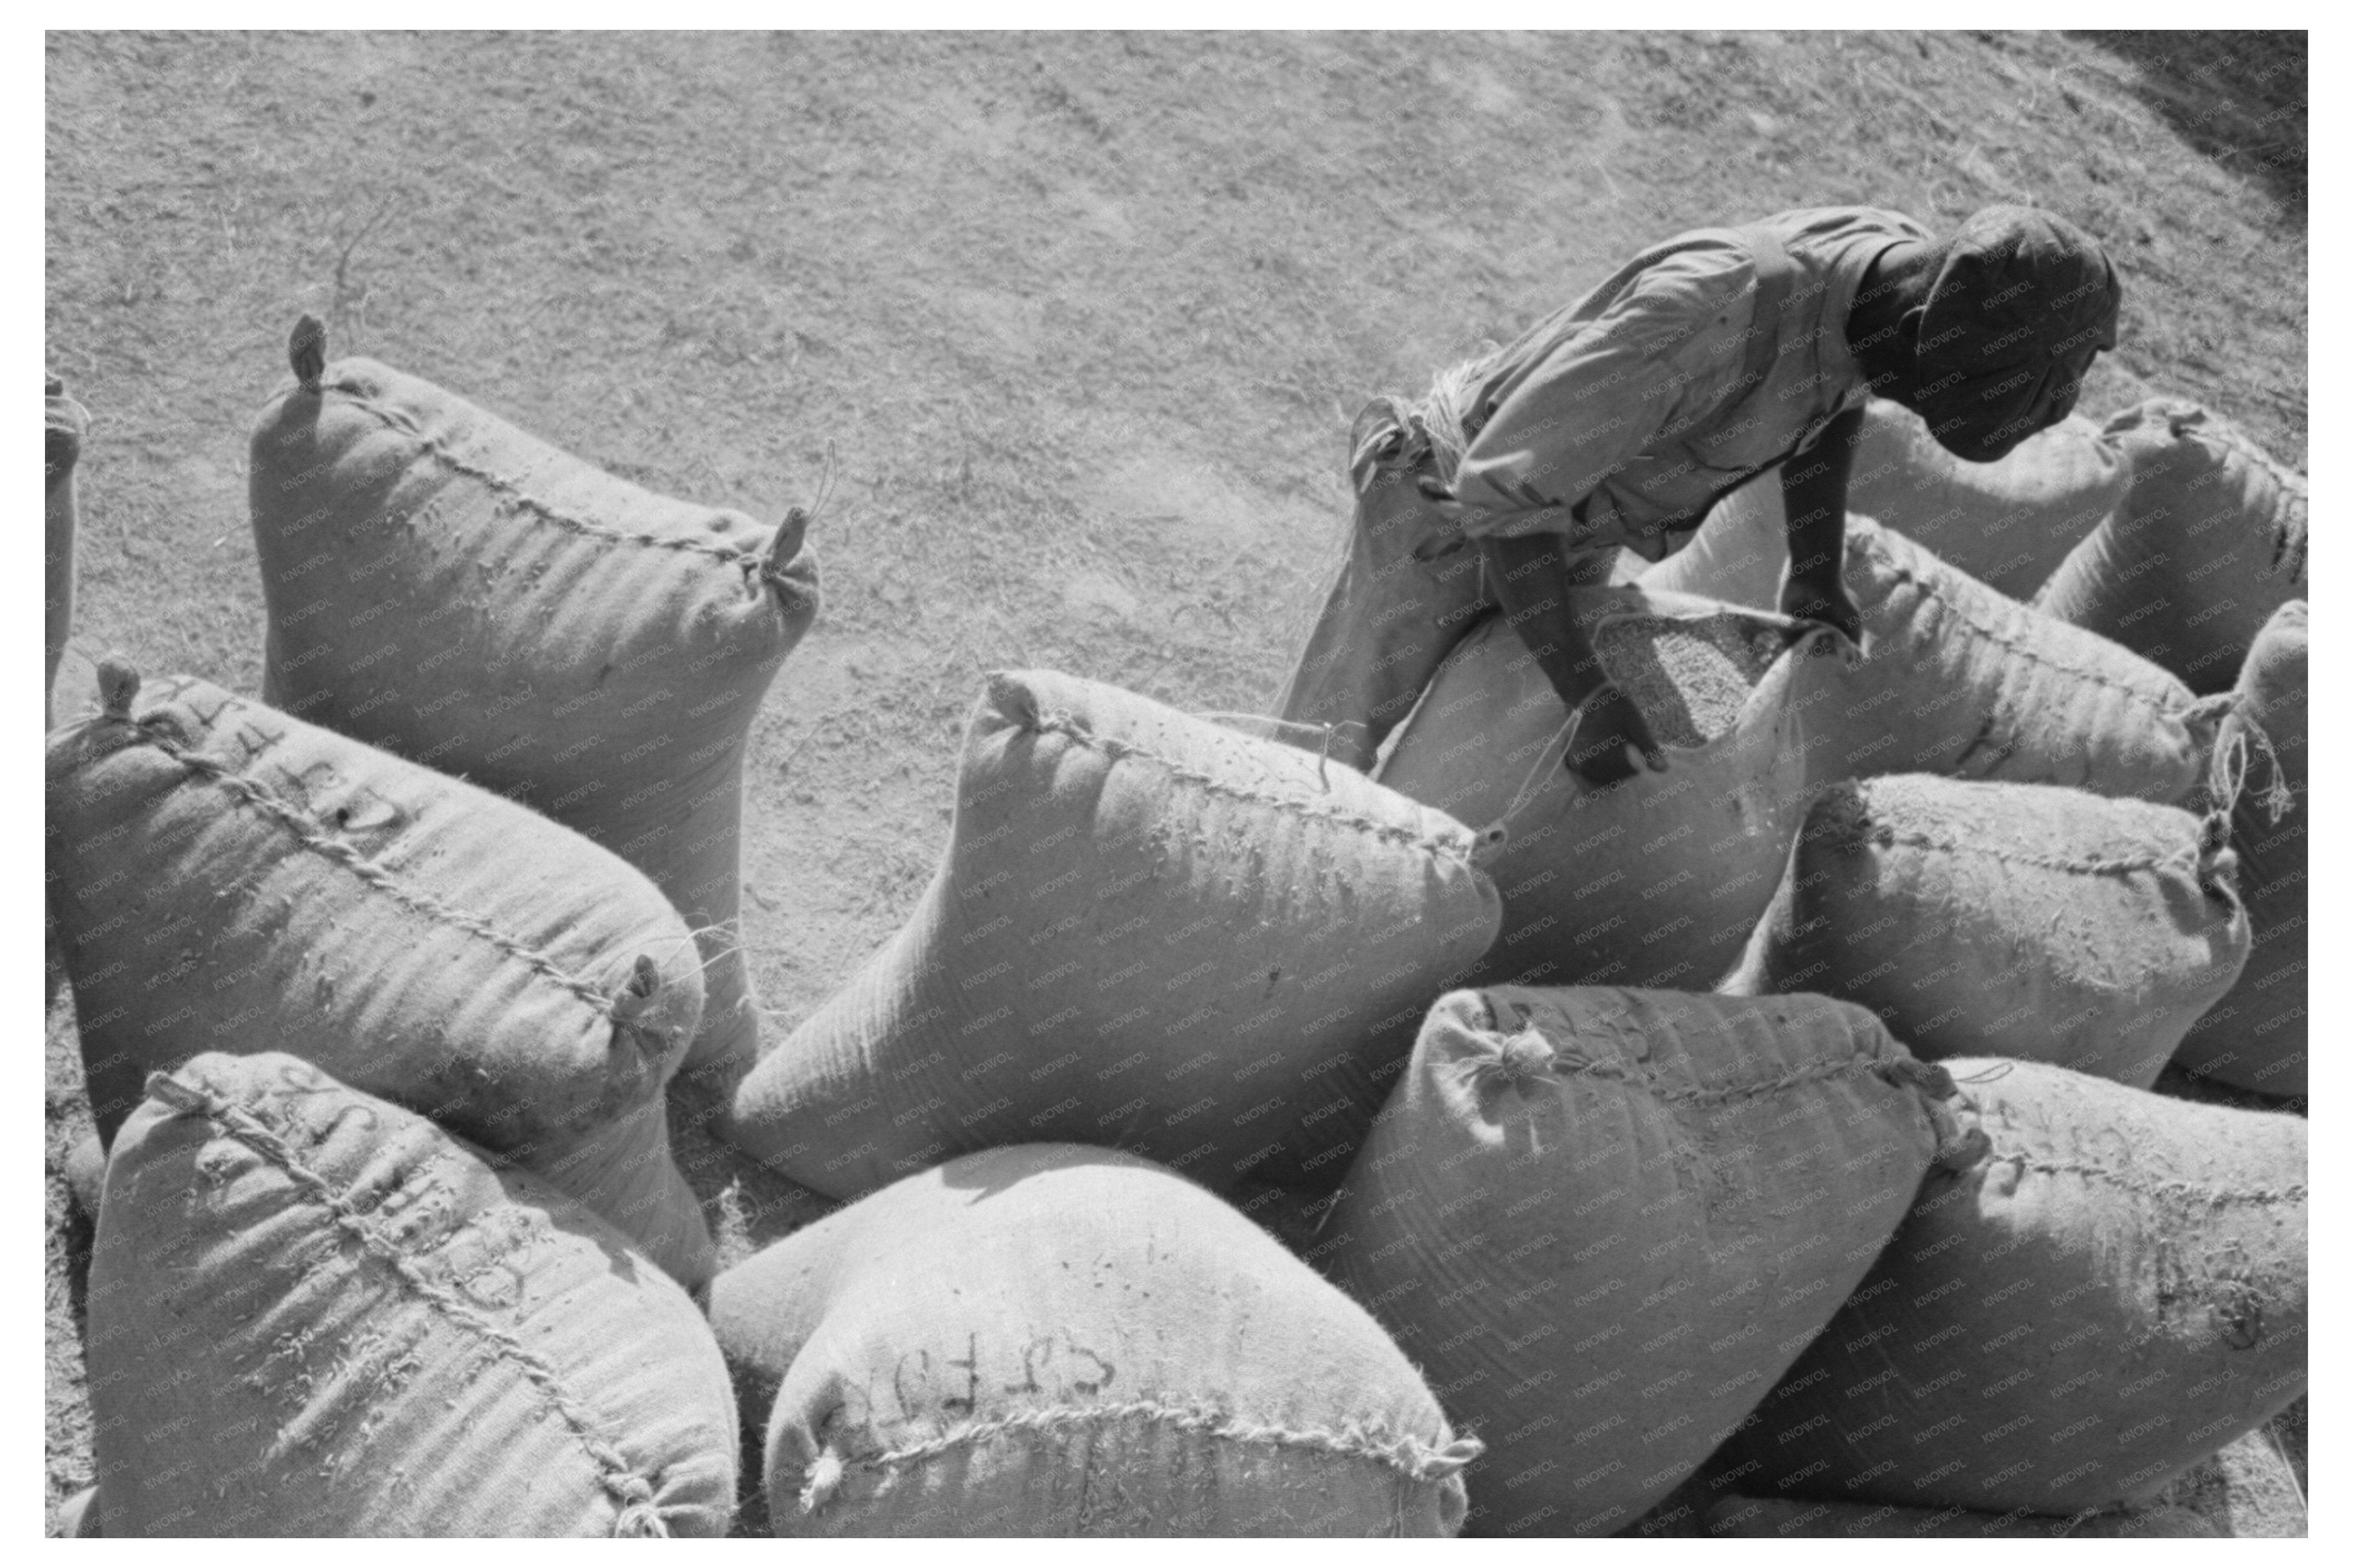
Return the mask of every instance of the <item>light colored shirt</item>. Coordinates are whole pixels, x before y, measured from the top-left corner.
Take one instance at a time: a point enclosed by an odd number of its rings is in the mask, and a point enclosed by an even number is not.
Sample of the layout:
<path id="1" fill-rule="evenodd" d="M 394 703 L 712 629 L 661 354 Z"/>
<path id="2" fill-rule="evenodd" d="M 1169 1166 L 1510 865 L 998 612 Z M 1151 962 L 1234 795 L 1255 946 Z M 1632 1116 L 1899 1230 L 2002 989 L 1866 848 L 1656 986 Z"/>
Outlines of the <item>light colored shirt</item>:
<path id="1" fill-rule="evenodd" d="M 1905 241 L 1934 242 L 1927 229 L 1894 211 L 1849 207 L 1784 212 L 1745 229 L 1701 229 L 1679 236 L 1637 257 L 1581 300 L 1538 322 L 1500 355 L 1472 402 L 1467 422 L 1477 423 L 1452 482 L 1471 537 L 1559 533 L 1577 550 L 1622 545 L 1655 561 L 1684 543 L 1715 500 L 1756 473 L 1810 447 L 1833 416 L 1865 401 L 1868 387 L 1847 343 L 1845 322 L 1862 279 L 1882 252 Z M 1759 320 L 1757 229 L 1771 235 L 1787 257 L 1780 309 Z M 1742 384 L 1752 335 L 1772 338 L 1761 383 Z"/>

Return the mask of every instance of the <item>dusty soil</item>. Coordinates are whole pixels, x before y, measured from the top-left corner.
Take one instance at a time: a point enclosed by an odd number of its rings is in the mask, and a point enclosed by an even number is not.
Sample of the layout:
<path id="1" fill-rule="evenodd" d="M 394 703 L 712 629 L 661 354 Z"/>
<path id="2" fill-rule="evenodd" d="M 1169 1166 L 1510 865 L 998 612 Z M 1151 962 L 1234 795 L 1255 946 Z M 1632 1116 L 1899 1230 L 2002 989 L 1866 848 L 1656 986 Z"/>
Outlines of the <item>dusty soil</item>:
<path id="1" fill-rule="evenodd" d="M 778 1034 L 810 1009 L 910 909 L 943 842 L 961 721 L 987 668 L 1056 667 L 1208 711 L 1261 708 L 1277 689 L 1346 511 L 1342 446 L 1356 409 L 1553 309 L 1655 237 L 1799 205 L 1870 202 L 1945 226 L 1986 202 L 2027 201 L 2062 211 L 2107 240 L 2128 284 L 2122 347 L 2097 369 L 2084 405 L 2100 414 L 2160 392 L 2208 401 L 2300 468 L 2306 453 L 2302 43 L 2202 67 L 2190 47 L 2047 35 L 1021 37 L 233 36 L 49 34 L 47 77 L 47 361 L 96 416 L 84 461 L 79 643 L 258 693 L 264 616 L 244 497 L 245 439 L 301 310 L 328 320 L 333 353 L 364 353 L 440 382 L 616 472 L 660 489 L 771 517 L 836 481 L 814 530 L 827 603 L 754 729 L 744 870 L 751 964 Z M 62 1155 L 89 1121 L 65 1004 L 48 1026 L 48 1491 L 51 1506 L 91 1476 L 69 1260 L 89 1234 L 69 1223 Z M 722 1159 L 682 1117 L 681 1145 L 734 1250 L 807 1218 L 816 1205 Z"/>

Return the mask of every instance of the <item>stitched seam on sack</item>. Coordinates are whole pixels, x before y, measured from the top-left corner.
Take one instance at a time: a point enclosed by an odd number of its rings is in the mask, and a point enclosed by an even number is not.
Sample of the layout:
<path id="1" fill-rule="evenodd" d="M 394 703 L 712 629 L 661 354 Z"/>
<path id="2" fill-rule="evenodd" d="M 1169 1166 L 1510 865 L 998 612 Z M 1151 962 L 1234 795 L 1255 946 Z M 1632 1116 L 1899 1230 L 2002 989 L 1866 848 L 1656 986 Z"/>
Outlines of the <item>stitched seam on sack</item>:
<path id="1" fill-rule="evenodd" d="M 2094 685 L 2116 690 L 2131 700 L 2165 715 L 2179 717 L 2180 710 L 2167 706 L 2160 699 L 2099 671 L 2080 668 L 2050 657 L 2026 642 L 2006 635 L 1974 616 L 1934 581 L 1898 563 L 1882 542 L 1873 540 L 1869 545 L 1894 582 L 1915 586 L 1925 597 L 1937 601 L 1970 632 L 2018 656 L 2021 659 Z"/>
<path id="2" fill-rule="evenodd" d="M 1623 1063 L 1555 1057 L 1556 1070 L 1620 1081 L 1641 1089 L 1663 1103 L 1721 1103 L 1779 1093 L 1812 1083 L 1868 1075 L 1884 1078 L 1898 1059 L 1860 1055 L 1850 1058 L 1810 1064 L 1774 1079 L 1718 1087 L 1667 1088 L 1656 1075 L 1630 1069 Z"/>
<path id="3" fill-rule="evenodd" d="M 1191 1407 L 1144 1401 L 1117 1405 L 1045 1407 L 1000 1418 L 966 1424 L 932 1439 L 868 1455 L 845 1456 L 846 1461 L 877 1468 L 908 1465 L 1012 1432 L 1039 1431 L 1137 1418 L 1163 1423 L 1180 1430 L 1245 1445 L 1300 1448 L 1374 1460 L 1421 1483 L 1435 1483 L 1455 1475 L 1484 1451 L 1484 1444 L 1473 1437 L 1458 1437 L 1441 1447 L 1409 1435 L 1393 1435 L 1378 1426 L 1350 1424 L 1336 1427 L 1293 1427 L 1242 1421 L 1213 1407 Z"/>
<path id="4" fill-rule="evenodd" d="M 1995 1153 L 1993 1162 L 2018 1164 L 2022 1170 L 2042 1174 L 2073 1174 L 2098 1181 L 2143 1195 L 2175 1198 L 2216 1207 L 2237 1203 L 2265 1205 L 2307 1201 L 2307 1188 L 2300 1184 L 2281 1188 L 2225 1189 L 2181 1181 L 2145 1182 L 2109 1168 L 2083 1162 L 2052 1162 L 2033 1160 L 2025 1155 Z"/>
<path id="5" fill-rule="evenodd" d="M 237 773 L 214 760 L 188 751 L 140 721 L 137 725 L 147 742 L 192 772 L 208 778 L 250 807 L 280 821 L 307 847 L 343 867 L 364 882 L 381 890 L 417 913 L 446 922 L 486 941 L 607 1015 L 616 999 L 559 967 L 552 959 L 489 924 L 406 884 L 341 841 L 319 830 L 317 823 L 262 784 Z"/>
<path id="6" fill-rule="evenodd" d="M 1876 846 L 1917 848 L 2064 872 L 2095 875 L 2124 875 L 2140 871 L 2179 870 L 2195 876 L 2200 865 L 2196 852 L 2133 858 L 2073 860 L 1946 841 L 1923 835 L 1902 834 L 1890 829 L 1874 827 L 1867 837 Z"/>
<path id="7" fill-rule="evenodd" d="M 1097 750 L 1115 761 L 1133 757 L 1156 763 L 1180 781 L 1196 785 L 1207 793 L 1256 805 L 1261 805 L 1308 820 L 1329 822 L 1355 828 L 1378 838 L 1467 862 L 1472 847 L 1467 837 L 1462 842 L 1428 837 L 1352 813 L 1316 811 L 1294 798 L 1240 788 L 1189 768 L 1143 747 L 1096 735 L 1065 713 L 1042 710 L 1025 726 L 1037 732 L 1061 733 L 1082 746 Z"/>
<path id="8" fill-rule="evenodd" d="M 461 459 L 449 451 L 440 437 L 424 435 L 411 422 L 386 410 L 370 399 L 337 389 L 339 395 L 379 419 L 385 426 L 410 436 L 424 453 L 449 469 L 483 483 L 515 504 L 567 531 L 594 539 L 703 554 L 726 563 L 741 566 L 760 564 L 761 552 L 714 546 L 698 540 L 628 532 L 565 513 L 529 494 L 512 479 Z"/>
<path id="9" fill-rule="evenodd" d="M 656 1495 L 650 1480 L 600 1433 L 596 1424 L 569 1398 L 559 1373 L 521 1343 L 425 1277 L 409 1254 L 381 1230 L 366 1224 L 357 1208 L 322 1174 L 302 1164 L 280 1132 L 249 1110 L 213 1092 L 159 1073 L 149 1089 L 182 1114 L 201 1114 L 223 1133 L 246 1145 L 264 1160 L 280 1167 L 298 1186 L 308 1190 L 366 1249 L 383 1260 L 423 1301 L 495 1347 L 545 1394 L 599 1470 L 599 1481 L 627 1508 L 649 1506 Z"/>

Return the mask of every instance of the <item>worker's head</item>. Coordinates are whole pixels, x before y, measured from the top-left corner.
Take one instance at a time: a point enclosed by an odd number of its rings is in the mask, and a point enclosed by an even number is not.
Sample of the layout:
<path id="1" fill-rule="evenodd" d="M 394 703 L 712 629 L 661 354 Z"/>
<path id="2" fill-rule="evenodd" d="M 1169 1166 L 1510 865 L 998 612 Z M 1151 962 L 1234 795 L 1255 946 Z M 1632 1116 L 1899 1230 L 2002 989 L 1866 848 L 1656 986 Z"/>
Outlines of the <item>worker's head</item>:
<path id="1" fill-rule="evenodd" d="M 2115 270 L 2096 240 L 2066 220 L 2036 209 L 2001 205 L 1979 210 L 1935 251 L 1935 266 L 1921 309 L 1911 375 L 1897 395 L 1920 414 L 1941 445 L 1967 461 L 1988 462 L 2000 458 L 2031 435 L 2059 423 L 2073 410 L 2081 382 L 2099 351 L 2115 347 L 2122 290 Z"/>

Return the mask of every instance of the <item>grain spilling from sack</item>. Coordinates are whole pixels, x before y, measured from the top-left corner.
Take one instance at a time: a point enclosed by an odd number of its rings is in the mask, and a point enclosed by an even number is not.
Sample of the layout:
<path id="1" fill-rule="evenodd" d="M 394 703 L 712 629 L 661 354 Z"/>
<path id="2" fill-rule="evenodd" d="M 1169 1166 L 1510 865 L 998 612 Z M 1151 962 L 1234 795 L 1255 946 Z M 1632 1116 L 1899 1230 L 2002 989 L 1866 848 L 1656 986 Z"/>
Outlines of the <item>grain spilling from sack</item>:
<path id="1" fill-rule="evenodd" d="M 1911 773 L 2079 787 L 2102 795 L 2180 804 L 2200 784 L 2229 699 L 2200 700 L 2166 671 L 2108 640 L 2041 614 L 1993 591 L 1896 532 L 1860 516 L 1850 520 L 1845 581 L 1864 619 L 1866 657 L 1855 664 L 1826 659 L 1808 664 L 1795 703 L 1804 726 L 1809 782 Z"/>
<path id="2" fill-rule="evenodd" d="M 774 676 L 818 612 L 818 577 L 797 508 L 779 525 L 658 495 L 594 468 L 432 384 L 363 358 L 321 366 L 324 344 L 297 333 L 297 374 L 265 406 L 250 437 L 249 504 L 269 614 L 264 698 L 290 713 L 515 798 L 595 840 L 647 873 L 696 931 L 705 963 L 706 1016 L 686 1065 L 733 1080 L 757 1057 L 757 1012 L 741 952 L 739 835 L 745 737 Z"/>
<path id="3" fill-rule="evenodd" d="M 2068 1514 L 2149 1500 L 2200 1459 L 2289 1405 L 2307 1385 L 2307 1123 L 2300 1117 L 2185 1102 L 2041 1063 L 1960 1058 L 1944 1063 L 1962 1087 L 1963 1116 L 1990 1138 L 1988 1156 L 1965 1170 L 1935 1173 L 1869 1276 L 1713 1465 L 1759 1495 L 1809 1494 L 1922 1506 Z"/>
<path id="4" fill-rule="evenodd" d="M 1485 607 L 1478 549 L 1456 547 L 1440 553 L 1451 528 L 1416 488 L 1416 475 L 1429 471 L 1429 437 L 1409 412 L 1385 397 L 1367 405 L 1352 429 L 1350 475 L 1356 496 L 1353 522 L 1323 607 L 1275 703 L 1274 714 L 1290 724 L 1284 738 L 1368 773 L 1385 737 L 1405 718 L 1440 664 Z"/>
<path id="5" fill-rule="evenodd" d="M 1969 1157 L 1940 1098 L 1952 1092 L 1942 1070 L 1915 1061 L 1863 1010 L 1817 996 L 1736 999 L 1668 991 L 1501 988 L 1449 993 L 1430 1010 L 1403 1084 L 1360 1154 L 1318 1245 L 1336 1279 L 1372 1310 L 1489 1452 L 1469 1474 L 1472 1534 L 1590 1534 L 1623 1528 L 1689 1477 L 1835 1312 L 1893 1233 L 1933 1160 Z"/>
<path id="6" fill-rule="evenodd" d="M 1223 1203 L 1165 1169 L 1116 1152 L 1064 1144 L 1010 1147 L 968 1156 L 901 1182 L 772 1246 L 719 1277 L 712 1294 L 712 1322 L 752 1421 L 763 1425 L 768 1513 L 779 1536 L 1452 1535 L 1466 1506 L 1460 1472 L 1479 1445 L 1456 1436 L 1422 1379 L 1367 1314 Z"/>
<path id="7" fill-rule="evenodd" d="M 2054 571 L 2033 600 L 2038 610 L 2111 638 L 2168 669 L 2201 695 L 2230 690 L 2249 649 L 2272 615 L 2290 599 L 2307 598 L 2308 489 L 2305 478 L 2273 458 L 2228 420 L 2182 400 L 2158 397 L 2110 419 L 2106 431 L 2129 457 L 2133 480 L 2124 505 Z"/>
<path id="8" fill-rule="evenodd" d="M 1333 1185 L 1407 1054 L 1425 1000 L 1488 947 L 1500 912 L 1493 883 L 1472 864 L 1473 835 L 1451 819 L 1301 750 L 1231 731 L 1114 688 L 1050 672 L 992 674 L 967 730 L 950 841 L 938 871 L 906 925 L 802 1026 L 768 1054 L 737 1094 L 733 1134 L 742 1147 L 805 1185 L 835 1196 L 859 1196 L 957 1152 L 1044 1139 L 1091 1142 L 1141 1152 L 1222 1191 L 1245 1176 Z"/>
<path id="9" fill-rule="evenodd" d="M 2307 605 L 2296 599 L 2277 610 L 2251 649 L 2236 689 L 2242 717 L 2226 729 L 2225 747 L 2235 747 L 2245 773 L 2233 807 L 2232 839 L 2253 939 L 2249 959 L 2232 992 L 2193 1024 L 2174 1057 L 2177 1062 L 2200 1076 L 2245 1089 L 2288 1097 L 2307 1093 L 2308 895 Z"/>
<path id="10" fill-rule="evenodd" d="M 148 1098 L 118 1136 L 90 1273 L 88 1355 L 99 1486 L 108 1536 L 649 1536 L 723 1534 L 735 1499 L 735 1416 L 726 1368 L 692 1300 L 613 1228 L 528 1174 L 500 1172 L 424 1118 L 348 1089 L 292 1057 L 206 1055 L 149 1080 Z"/>
<path id="11" fill-rule="evenodd" d="M 76 578 L 79 462 L 90 421 L 87 410 L 68 394 L 62 380 L 51 376 L 46 379 L 45 429 L 45 693 L 53 692 L 61 661 L 71 634 Z M 53 706 L 45 709 L 47 726 L 55 724 Z"/>
<path id="12" fill-rule="evenodd" d="M 1720 987 L 1734 995 L 1815 991 L 1869 1007 L 1922 1058 L 1995 1055 L 2052 1063 L 2147 1089 L 2193 1022 L 2232 987 L 2249 954 L 2249 921 L 2234 884 L 2236 858 L 2221 838 L 2221 817 L 2202 820 L 2181 809 L 2052 786 L 1987 784 L 1905 775 L 1830 784 L 1810 806 L 1781 885 L 1735 973 Z"/>
<path id="13" fill-rule="evenodd" d="M 1870 402 L 1846 489 L 1848 510 L 1899 530 L 1956 568 L 2013 598 L 2030 597 L 2074 547 L 2122 503 L 2131 479 L 2131 468 L 2115 441 L 2092 422 L 2076 416 L 2027 438 L 2007 456 L 1989 465 L 1962 461 L 1937 443 L 1916 415 L 1892 401 Z M 1641 580 L 1653 589 L 1697 594 L 1758 608 L 1775 608 L 1787 559 L 1787 524 L 1777 468 L 1721 500 L 1686 549 L 1649 568 Z"/>
<path id="14" fill-rule="evenodd" d="M 1668 770 L 1595 791 L 1562 766 L 1570 716 L 1513 628 L 1493 617 L 1477 628 L 1440 672 L 1377 774 L 1382 784 L 1501 837 L 1484 862 L 1503 897 L 1503 933 L 1475 973 L 1479 979 L 1529 984 L 1612 984 L 1704 988 L 1735 959 L 1771 896 L 1803 807 L 1803 755 L 1790 702 L 1802 666 L 1828 646 L 1822 632 L 1792 646 L 1786 618 L 1642 589 L 1573 589 L 1568 595 L 1608 673 L 1641 710 L 1671 759 Z"/>
<path id="15" fill-rule="evenodd" d="M 670 1161 L 660 1094 L 699 1023 L 702 993 L 693 938 L 652 883 L 616 856 L 514 803 L 184 676 L 140 697 L 135 671 L 110 662 L 107 710 L 52 733 L 47 752 L 50 896 L 72 984 L 94 1119 L 107 1140 L 139 1101 L 148 1073 L 208 1050 L 289 1051 L 359 1089 L 400 1102 L 546 1174 L 636 1237 L 664 1267 L 694 1282 L 714 1263 L 702 1211 Z"/>

